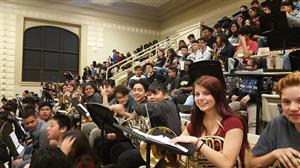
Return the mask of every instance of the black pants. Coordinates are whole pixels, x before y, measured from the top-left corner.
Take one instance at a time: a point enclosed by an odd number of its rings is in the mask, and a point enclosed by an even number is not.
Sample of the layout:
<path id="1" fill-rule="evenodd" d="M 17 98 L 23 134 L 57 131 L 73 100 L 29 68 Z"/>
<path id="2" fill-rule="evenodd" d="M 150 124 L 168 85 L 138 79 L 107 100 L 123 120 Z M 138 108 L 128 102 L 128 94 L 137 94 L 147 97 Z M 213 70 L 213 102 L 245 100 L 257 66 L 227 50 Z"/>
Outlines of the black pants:
<path id="1" fill-rule="evenodd" d="M 135 148 L 130 141 L 124 141 L 126 142 L 122 142 L 114 144 L 111 148 L 110 155 L 110 161 L 113 163 L 117 164 L 118 156 L 119 158 L 120 154 L 127 151 Z"/>
<path id="2" fill-rule="evenodd" d="M 137 168 L 141 166 L 146 164 L 146 163 L 143 159 L 140 154 L 139 148 L 134 149 L 128 150 L 120 154 L 120 156 L 118 158 L 117 164 L 117 168 Z"/>

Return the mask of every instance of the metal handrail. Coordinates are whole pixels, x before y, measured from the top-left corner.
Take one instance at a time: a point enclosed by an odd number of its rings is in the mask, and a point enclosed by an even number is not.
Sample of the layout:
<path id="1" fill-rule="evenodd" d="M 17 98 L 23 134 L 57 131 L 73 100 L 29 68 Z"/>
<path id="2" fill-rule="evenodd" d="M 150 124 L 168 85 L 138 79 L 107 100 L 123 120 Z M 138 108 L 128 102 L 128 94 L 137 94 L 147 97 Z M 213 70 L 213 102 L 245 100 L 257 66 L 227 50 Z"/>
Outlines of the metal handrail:
<path id="1" fill-rule="evenodd" d="M 106 77 L 108 77 L 108 73 L 110 69 L 111 69 L 122 64 L 123 63 L 124 63 L 129 60 L 136 57 L 137 56 L 138 56 L 142 53 L 148 51 L 151 47 L 155 46 L 155 48 L 161 44 L 165 43 L 167 41 L 171 38 L 172 38 L 178 34 L 174 34 L 176 35 L 173 35 L 169 38 L 167 38 L 153 45 L 148 48 L 141 51 L 123 60 L 117 63 L 112 65 L 107 68 Z"/>
<path id="2" fill-rule="evenodd" d="M 167 43 L 167 46 L 170 46 L 175 43 L 177 39 L 195 30 L 196 29 L 200 29 L 202 24 L 200 23 L 201 24 L 194 25 L 187 28 L 184 28 L 179 30 L 173 35 L 153 45 L 148 48 L 137 53 L 132 56 L 121 61 L 111 66 L 107 69 L 106 76 L 108 79 L 108 74 L 109 70 L 117 66 L 120 66 L 119 69 L 120 70 L 125 66 L 129 64 L 131 64 L 131 67 L 126 69 L 126 70 L 118 72 L 117 74 L 109 78 L 114 79 L 116 79 L 121 76 L 125 75 L 128 71 L 133 69 L 134 67 L 134 62 L 139 59 L 143 58 L 144 56 L 149 55 L 149 57 L 138 64 L 142 64 L 144 63 L 150 58 L 155 58 L 156 54 L 155 53 L 152 57 L 151 54 L 154 50 L 155 51 L 163 46 Z M 183 32 L 186 31 L 188 32 Z"/>

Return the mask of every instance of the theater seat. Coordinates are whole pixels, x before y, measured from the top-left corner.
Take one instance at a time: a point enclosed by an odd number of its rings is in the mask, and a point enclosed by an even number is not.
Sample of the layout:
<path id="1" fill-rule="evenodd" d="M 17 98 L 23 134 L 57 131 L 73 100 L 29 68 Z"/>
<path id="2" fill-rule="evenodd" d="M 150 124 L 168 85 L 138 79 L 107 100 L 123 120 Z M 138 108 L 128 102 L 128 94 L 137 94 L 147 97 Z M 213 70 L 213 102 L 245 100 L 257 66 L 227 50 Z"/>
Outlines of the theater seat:
<path id="1" fill-rule="evenodd" d="M 281 115 L 280 114 L 279 106 L 277 105 L 280 105 L 280 96 L 278 95 L 266 94 L 262 94 L 262 121 L 268 122 L 277 116 Z"/>
<path id="2" fill-rule="evenodd" d="M 291 65 L 292 72 L 293 71 L 295 71 L 300 70 L 300 50 L 296 50 L 298 51 L 294 51 L 289 54 L 289 58 Z"/>

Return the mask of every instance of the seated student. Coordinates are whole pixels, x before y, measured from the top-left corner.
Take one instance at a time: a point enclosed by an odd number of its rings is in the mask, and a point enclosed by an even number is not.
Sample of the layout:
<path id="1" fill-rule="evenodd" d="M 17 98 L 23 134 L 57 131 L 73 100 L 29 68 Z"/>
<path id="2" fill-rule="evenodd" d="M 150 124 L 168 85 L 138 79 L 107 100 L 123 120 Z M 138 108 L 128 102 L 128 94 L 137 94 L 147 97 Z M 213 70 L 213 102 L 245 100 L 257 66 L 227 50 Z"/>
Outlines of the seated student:
<path id="1" fill-rule="evenodd" d="M 38 115 L 40 119 L 46 121 L 44 122 L 48 122 L 49 119 L 51 119 L 53 111 L 52 110 L 52 106 L 50 102 L 41 102 L 38 106 Z"/>
<path id="2" fill-rule="evenodd" d="M 134 67 L 134 71 L 133 71 L 135 75 L 130 78 L 128 82 L 128 86 L 130 87 L 134 81 L 141 79 L 146 78 L 142 73 L 143 73 L 143 70 L 141 66 L 139 65 L 138 65 Z"/>
<path id="3" fill-rule="evenodd" d="M 164 81 L 164 77 L 160 75 L 156 72 L 154 70 L 154 65 L 152 63 L 148 63 L 143 67 L 145 67 L 146 75 L 147 82 L 150 84 L 156 81 L 162 81 L 160 82 Z"/>
<path id="4" fill-rule="evenodd" d="M 238 112 L 236 111 L 245 110 L 247 111 L 248 119 L 248 132 L 251 133 L 255 133 L 256 127 L 256 117 L 257 97 L 259 89 L 260 88 L 262 87 L 258 81 L 257 78 L 249 77 L 245 76 L 247 77 L 241 77 L 238 85 L 232 92 L 231 98 L 231 102 L 229 105 L 233 111 Z M 247 61 L 247 65 L 244 67 L 248 70 L 253 70 L 257 69 L 257 62 L 255 59 L 251 58 Z"/>
<path id="5" fill-rule="evenodd" d="M 10 159 L 9 153 L 7 149 L 7 145 L 5 143 L 1 138 L 0 141 L 0 167 L 2 168 L 2 167 L 4 168 L 4 163 L 9 161 Z"/>
<path id="6" fill-rule="evenodd" d="M 121 106 L 126 112 L 131 113 L 133 112 L 136 105 L 136 102 L 134 98 L 130 93 L 129 95 L 129 89 L 122 85 L 117 85 L 114 90 L 114 94 L 115 98 L 110 102 L 110 104 L 109 108 L 112 109 L 116 106 L 120 107 Z M 114 134 L 116 133 L 108 133 L 106 139 L 103 141 L 102 139 L 96 140 L 95 139 L 93 145 L 95 146 L 96 144 L 97 151 L 101 151 L 103 150 L 107 152 L 105 153 L 109 152 L 112 146 L 117 143 L 118 143 L 128 139 L 123 137 L 125 136 L 119 135 Z M 104 159 L 102 156 L 103 161 L 102 159 L 103 164 L 107 164 L 110 163 L 109 155 L 106 155 Z M 117 117 L 118 122 L 121 123 L 124 121 L 124 117 Z"/>
<path id="7" fill-rule="evenodd" d="M 100 87 L 101 95 L 103 100 L 102 104 L 104 105 L 108 105 L 110 104 L 108 103 L 114 99 L 114 95 L 113 93 L 115 86 L 115 81 L 110 79 L 107 79 L 103 81 Z"/>
<path id="8" fill-rule="evenodd" d="M 110 79 L 107 79 L 103 81 L 100 87 L 101 94 L 103 101 L 102 105 L 108 106 L 111 101 L 115 98 L 113 93 L 115 86 L 115 81 Z M 91 146 L 93 146 L 95 139 L 101 135 L 101 131 L 94 122 L 89 122 L 91 123 L 86 123 L 81 126 L 85 125 L 83 126 L 86 128 L 81 130 L 88 136 L 89 140 Z"/>
<path id="9" fill-rule="evenodd" d="M 198 53 L 193 61 L 194 62 L 196 62 L 206 60 L 210 60 L 212 55 L 212 51 L 213 52 L 210 46 L 207 45 L 207 42 L 205 38 L 203 37 L 202 37 L 198 39 L 198 43 L 199 51 Z"/>
<path id="10" fill-rule="evenodd" d="M 147 117 L 147 113 L 149 114 L 151 126 L 151 128 L 161 126 L 168 127 L 178 135 L 181 133 L 181 126 L 179 114 L 177 110 L 176 106 L 173 101 L 167 98 L 167 91 L 165 85 L 161 83 L 154 83 L 149 86 L 148 98 L 149 102 L 145 103 L 138 104 L 133 114 L 135 115 Z M 133 168 L 138 167 L 145 164 L 145 162 L 141 157 L 139 149 L 135 147 L 135 149 L 128 150 L 120 154 L 117 160 L 116 168 Z M 124 116 L 129 116 L 129 114 L 121 110 L 118 110 L 117 113 Z"/>
<path id="11" fill-rule="evenodd" d="M 82 89 L 82 93 L 86 96 L 86 100 L 85 103 L 90 103 L 90 102 L 102 104 L 103 102 L 101 95 L 98 93 L 98 89 L 97 88 L 93 83 L 89 82 L 84 84 L 83 83 Z"/>
<path id="12" fill-rule="evenodd" d="M 180 136 L 171 140 L 172 143 L 176 143 L 180 142 L 185 143 L 192 143 L 196 145 L 196 150 L 204 156 L 212 164 L 217 167 L 233 167 L 236 162 L 237 157 L 239 156 L 243 164 L 244 152 L 247 144 L 246 131 L 242 119 L 234 113 L 226 103 L 225 96 L 225 89 L 223 84 L 216 77 L 210 76 L 202 76 L 194 81 L 194 90 L 195 102 L 194 109 L 192 112 L 191 121 Z M 224 138 L 223 152 L 216 151 L 208 146 L 201 140 L 198 138 L 204 136 L 219 136 Z"/>
<path id="13" fill-rule="evenodd" d="M 191 51 L 187 58 L 188 60 L 192 60 L 194 62 L 196 58 L 199 54 L 199 50 L 198 41 L 197 40 L 193 40 L 191 44 Z"/>
<path id="14" fill-rule="evenodd" d="M 180 78 L 177 76 L 178 70 L 176 67 L 170 67 L 168 70 L 168 77 L 166 81 L 167 91 L 169 93 L 171 93 L 174 89 L 178 89 L 179 87 Z"/>
<path id="15" fill-rule="evenodd" d="M 184 104 L 184 103 L 192 90 L 192 83 L 190 82 L 189 65 L 193 62 L 190 60 L 186 60 L 184 63 L 184 70 L 180 71 L 180 78 L 179 87 L 178 89 L 174 89 L 171 94 L 174 97 L 172 98 L 176 105 L 177 104 Z"/>
<path id="16" fill-rule="evenodd" d="M 56 114 L 49 120 L 47 130 L 48 139 L 50 140 L 50 145 L 56 145 L 59 140 L 61 136 L 62 135 L 67 131 L 71 129 L 72 125 L 71 120 L 67 115 L 60 114 Z"/>
<path id="17" fill-rule="evenodd" d="M 119 104 L 123 105 L 127 112 L 133 112 L 136 105 L 136 103 L 133 96 L 130 94 L 129 93 L 129 89 L 122 85 L 119 85 L 115 87 L 114 92 L 114 96 L 115 98 L 109 103 L 110 105 Z"/>
<path id="18" fill-rule="evenodd" d="M 205 25 L 202 25 L 201 36 L 202 37 L 206 40 L 207 47 L 208 45 L 211 49 L 213 45 L 216 41 L 216 40 L 215 36 L 212 35 L 214 31 L 214 29 Z"/>
<path id="19" fill-rule="evenodd" d="M 285 12 L 287 17 L 287 20 L 291 27 L 300 27 L 300 12 L 296 10 L 294 10 L 294 5 L 289 1 L 285 1 L 287 2 L 282 2 L 280 5 L 280 10 L 281 12 Z"/>
<path id="20" fill-rule="evenodd" d="M 31 136 L 31 140 L 28 141 L 28 144 L 30 144 L 25 147 L 28 148 L 32 148 L 32 153 L 34 153 L 34 151 L 47 146 L 49 145 L 49 141 L 47 135 L 47 125 L 48 125 L 45 121 L 38 119 L 38 118 L 33 110 L 28 110 L 23 112 L 21 118 L 22 116 L 24 127 L 29 133 Z M 30 162 L 31 155 L 27 158 L 24 158 L 28 156 L 24 156 L 24 157 L 14 160 L 13 163 L 14 166 L 18 166 L 22 167 L 26 164 Z M 32 145 L 32 146 L 28 146 L 30 145 Z"/>
<path id="21" fill-rule="evenodd" d="M 69 163 L 68 159 L 64 153 L 58 148 L 49 146 L 50 147 L 47 147 L 40 149 L 33 154 L 31 163 L 30 164 L 29 168 L 71 168 L 71 166 Z"/>
<path id="22" fill-rule="evenodd" d="M 142 80 L 135 81 L 132 85 L 132 94 L 137 104 L 146 103 L 147 101 L 148 83 L 145 81 L 147 80 L 140 79 Z M 123 142 L 117 143 L 113 145 L 110 151 L 110 161 L 113 163 L 117 163 L 117 160 L 120 154 L 123 152 L 134 148 L 133 144 L 129 141 L 125 141 Z M 133 113 L 127 113 L 124 108 L 125 107 L 115 105 L 114 106 L 110 106 L 110 109 L 114 112 L 125 117 L 131 117 Z"/>
<path id="23" fill-rule="evenodd" d="M 290 74 L 280 80 L 277 84 L 277 92 L 280 96 L 283 114 L 271 120 L 260 136 L 258 141 L 252 150 L 253 156 L 250 160 L 251 167 L 270 167 L 277 159 L 285 167 L 299 167 L 300 163 L 295 160 L 300 158 L 300 96 L 300 72 L 296 72 L 291 74 Z"/>
<path id="24" fill-rule="evenodd" d="M 258 48 L 258 46 L 257 42 L 251 40 L 251 39 L 253 35 L 253 27 L 247 25 L 240 28 L 238 33 L 240 36 L 240 43 L 237 47 L 233 58 L 228 58 L 228 72 L 230 72 L 234 69 L 243 69 L 247 63 L 247 61 L 250 57 L 252 55 L 256 53 Z"/>
<path id="25" fill-rule="evenodd" d="M 82 132 L 78 130 L 70 130 L 63 134 L 60 141 L 60 148 L 65 155 L 67 156 L 68 160 L 70 163 L 72 168 L 96 168 L 95 163 L 95 158 L 93 154 L 92 149 L 89 144 L 88 140 Z"/>

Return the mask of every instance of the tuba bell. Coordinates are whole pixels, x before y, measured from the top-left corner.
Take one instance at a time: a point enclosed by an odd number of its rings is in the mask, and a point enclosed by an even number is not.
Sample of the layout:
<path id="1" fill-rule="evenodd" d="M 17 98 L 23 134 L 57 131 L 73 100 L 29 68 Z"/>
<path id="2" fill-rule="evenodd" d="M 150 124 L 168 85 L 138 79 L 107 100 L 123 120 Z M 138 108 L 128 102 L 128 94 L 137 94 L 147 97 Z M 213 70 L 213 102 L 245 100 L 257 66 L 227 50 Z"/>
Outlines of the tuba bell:
<path id="1" fill-rule="evenodd" d="M 176 155 L 170 153 L 170 152 L 159 149 L 156 145 L 151 145 L 150 150 L 150 166 L 153 167 L 169 168 L 174 167 L 178 167 L 177 164 L 176 159 Z M 158 131 L 161 132 L 162 132 L 175 136 L 177 135 L 170 129 L 166 127 L 153 127 L 155 128 L 151 128 L 147 133 L 148 134 L 153 135 L 153 133 Z M 143 141 L 141 141 L 140 144 L 140 153 L 144 161 L 146 161 L 146 156 L 147 150 L 146 148 L 147 144 Z"/>

